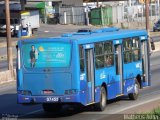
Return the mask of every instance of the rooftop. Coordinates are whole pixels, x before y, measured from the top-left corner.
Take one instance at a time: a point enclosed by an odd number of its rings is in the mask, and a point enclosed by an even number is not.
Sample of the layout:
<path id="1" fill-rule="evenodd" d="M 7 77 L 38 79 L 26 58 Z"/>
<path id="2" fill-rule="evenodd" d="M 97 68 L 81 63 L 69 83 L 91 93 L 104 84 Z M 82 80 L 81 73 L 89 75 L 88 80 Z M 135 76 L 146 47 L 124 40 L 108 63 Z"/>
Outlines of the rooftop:
<path id="1" fill-rule="evenodd" d="M 106 41 L 113 40 L 119 40 L 125 38 L 140 36 L 147 36 L 147 34 L 146 30 L 124 30 L 112 27 L 113 28 L 105 28 L 94 30 L 87 30 L 89 29 L 85 30 L 87 31 L 83 30 L 77 32 L 71 33 L 62 34 L 64 35 L 58 37 L 42 38 L 31 39 L 37 41 L 37 40 L 40 41 L 52 41 L 50 40 L 59 41 L 65 41 L 63 42 L 67 41 L 68 42 L 77 40 L 76 41 L 80 44 L 86 44 L 92 42 L 90 43 L 94 42 L 98 42 L 106 40 Z M 31 41 L 24 40 L 24 42 L 29 42 Z"/>

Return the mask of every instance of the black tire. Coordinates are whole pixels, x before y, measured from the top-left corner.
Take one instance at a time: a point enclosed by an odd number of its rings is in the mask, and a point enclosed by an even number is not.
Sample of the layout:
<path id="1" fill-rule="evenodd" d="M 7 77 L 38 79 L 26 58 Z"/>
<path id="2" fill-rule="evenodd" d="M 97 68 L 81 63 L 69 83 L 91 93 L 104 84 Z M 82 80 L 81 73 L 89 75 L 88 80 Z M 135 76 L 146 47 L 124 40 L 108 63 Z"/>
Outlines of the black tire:
<path id="1" fill-rule="evenodd" d="M 46 112 L 59 112 L 61 110 L 62 106 L 61 104 L 56 104 L 48 103 L 44 103 L 43 105 L 42 103 L 43 110 Z"/>
<path id="2" fill-rule="evenodd" d="M 106 90 L 102 85 L 100 93 L 100 102 L 95 104 L 95 109 L 98 111 L 104 111 L 106 106 L 107 98 Z"/>
<path id="3" fill-rule="evenodd" d="M 137 79 L 134 87 L 135 91 L 135 93 L 132 93 L 128 94 L 129 99 L 132 100 L 136 100 L 138 98 L 139 94 L 140 85 L 139 84 L 137 81 Z"/>

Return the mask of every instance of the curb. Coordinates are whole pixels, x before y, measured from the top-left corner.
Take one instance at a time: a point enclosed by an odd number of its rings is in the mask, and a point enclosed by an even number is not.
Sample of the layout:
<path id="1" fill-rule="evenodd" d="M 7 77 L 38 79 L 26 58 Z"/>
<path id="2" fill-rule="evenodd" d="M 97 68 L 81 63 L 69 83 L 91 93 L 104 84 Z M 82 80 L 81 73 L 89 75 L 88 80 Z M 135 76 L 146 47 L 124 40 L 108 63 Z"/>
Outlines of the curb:
<path id="1" fill-rule="evenodd" d="M 130 106 L 115 112 L 115 114 L 119 113 L 123 113 L 128 111 L 129 112 L 128 110 L 130 109 L 134 109 L 138 107 L 143 106 L 147 104 L 152 103 L 155 101 L 159 101 L 160 99 L 160 97 L 157 97 L 152 99 L 146 100 L 142 103 L 138 103 L 132 106 Z M 146 111 L 147 111 L 147 110 L 146 109 Z M 150 110 L 149 109 L 149 111 L 150 111 Z"/>
<path id="2" fill-rule="evenodd" d="M 1 44 L 0 42 L 0 48 L 8 46 L 7 45 L 7 43 L 6 42 L 2 42 Z M 13 41 L 12 43 L 12 47 L 15 47 L 17 43 L 17 41 Z"/>
<path id="3" fill-rule="evenodd" d="M 14 69 L 13 77 L 12 78 L 11 71 L 9 70 L 1 72 L 0 73 L 0 86 L 2 84 L 11 82 L 16 81 L 16 69 Z"/>
<path id="4" fill-rule="evenodd" d="M 142 103 L 139 103 L 134 106 L 130 106 L 120 110 L 118 110 L 112 114 L 109 114 L 109 116 L 103 117 L 98 120 L 109 120 L 107 119 L 112 120 L 134 120 L 134 114 L 136 118 L 136 115 L 139 119 L 138 120 L 141 118 L 142 118 L 141 120 L 160 120 L 158 118 L 152 119 L 151 116 L 148 116 L 148 119 L 146 117 L 146 119 L 144 117 L 144 119 L 143 118 L 143 116 L 147 113 L 149 113 L 155 109 L 160 106 L 159 102 L 160 98 L 160 97 L 156 97 L 158 98 L 151 99 L 146 101 Z"/>
<path id="5" fill-rule="evenodd" d="M 152 53 L 160 51 L 160 41 L 158 42 L 153 43 L 155 44 L 155 50 L 151 50 L 151 54 Z"/>

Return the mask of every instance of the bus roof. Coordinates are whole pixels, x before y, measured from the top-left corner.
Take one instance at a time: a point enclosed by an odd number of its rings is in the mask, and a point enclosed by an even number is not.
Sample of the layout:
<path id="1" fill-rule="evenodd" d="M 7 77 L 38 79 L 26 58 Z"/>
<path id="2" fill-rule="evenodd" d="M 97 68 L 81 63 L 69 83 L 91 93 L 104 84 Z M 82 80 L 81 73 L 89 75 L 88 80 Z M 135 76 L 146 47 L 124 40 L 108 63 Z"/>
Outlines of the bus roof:
<path id="1" fill-rule="evenodd" d="M 80 32 L 70 33 L 63 34 L 62 36 L 56 37 L 42 38 L 38 38 L 30 39 L 34 41 L 35 41 L 39 40 L 37 41 L 53 41 L 51 40 L 55 41 L 68 42 L 77 41 L 78 44 L 85 44 L 94 42 L 98 42 L 106 40 L 119 40 L 125 38 L 140 36 L 146 36 L 148 35 L 146 31 L 147 30 L 128 30 L 128 29 L 126 30 L 120 29 L 113 27 L 111 28 L 105 28 L 94 30 L 80 30 Z M 28 41 L 29 40 L 24 40 L 22 41 L 29 42 L 31 40 Z"/>

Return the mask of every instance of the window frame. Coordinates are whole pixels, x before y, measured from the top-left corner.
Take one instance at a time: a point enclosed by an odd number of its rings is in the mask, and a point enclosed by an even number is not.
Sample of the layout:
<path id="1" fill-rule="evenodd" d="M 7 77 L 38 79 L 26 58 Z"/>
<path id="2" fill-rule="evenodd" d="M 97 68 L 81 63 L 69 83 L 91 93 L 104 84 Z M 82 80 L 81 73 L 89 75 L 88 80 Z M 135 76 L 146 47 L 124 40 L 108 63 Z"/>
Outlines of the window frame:
<path id="1" fill-rule="evenodd" d="M 138 41 L 138 47 L 137 48 L 133 48 L 133 45 L 132 48 L 132 52 L 133 62 L 137 62 L 137 61 L 141 60 L 141 51 L 140 38 L 138 37 L 132 37 L 132 41 L 134 39 Z M 138 55 L 138 59 L 135 59 L 135 57 L 134 53 L 135 55 L 134 51 L 137 51 L 138 49 L 137 57 Z M 134 44 L 134 43 L 133 42 L 133 44 Z"/>
<path id="2" fill-rule="evenodd" d="M 114 52 L 113 41 L 101 41 L 103 42 L 99 42 L 95 43 L 95 49 L 94 47 L 95 51 L 94 49 L 95 53 L 95 65 L 96 69 L 102 69 L 107 67 L 111 67 L 114 66 Z M 97 54 L 96 51 L 96 44 L 102 44 L 102 53 L 101 54 Z M 97 57 L 101 57 L 104 59 L 102 60 L 101 60 L 103 65 L 101 66 L 97 66 L 96 60 L 97 62 Z M 112 64 L 110 65 L 106 64 L 106 60 L 107 62 L 106 57 L 106 56 L 110 56 L 113 58 L 111 60 Z M 105 44 L 110 44 L 107 46 L 111 46 L 111 49 L 109 49 L 111 51 L 107 52 L 106 51 L 107 49 L 105 49 Z"/>
<path id="3" fill-rule="evenodd" d="M 141 53 L 140 40 L 138 36 L 133 36 L 135 37 L 124 38 L 123 41 L 123 58 L 124 64 L 126 64 L 139 61 L 141 58 Z M 125 44 L 126 44 L 126 40 L 127 41 L 129 41 L 127 44 L 129 43 L 131 46 L 127 45 L 129 47 L 131 48 L 127 50 L 127 48 Z M 138 54 L 138 59 L 135 59 L 135 57 L 134 52 L 137 51 L 138 50 L 137 56 Z M 134 41 L 132 40 L 135 40 L 135 44 L 137 40 L 138 42 L 138 46 L 136 46 L 138 47 L 134 46 Z M 126 60 L 127 58 L 126 57 L 126 53 L 130 54 L 129 55 L 128 59 L 129 57 L 130 59 L 131 60 Z"/>
<path id="4" fill-rule="evenodd" d="M 125 38 L 123 39 L 123 60 L 124 60 L 124 64 L 127 64 L 133 62 L 133 59 L 132 59 L 132 38 L 130 37 L 129 38 Z M 131 44 L 131 46 L 129 46 L 127 45 L 127 47 L 126 47 L 125 43 L 126 44 L 126 40 L 128 42 L 127 44 L 129 43 L 129 44 Z M 127 55 L 126 55 L 126 52 L 128 54 L 128 58 L 126 58 Z M 127 47 L 129 48 L 127 51 Z M 130 58 L 130 60 L 127 59 Z M 130 49 L 129 47 L 131 47 Z M 129 41 L 129 42 L 128 41 Z"/>
<path id="5" fill-rule="evenodd" d="M 85 67 L 84 56 L 84 52 L 83 45 L 79 45 L 79 61 L 80 65 L 79 63 L 80 67 L 80 72 L 83 73 L 85 72 Z M 82 60 L 83 67 L 81 70 L 81 62 Z"/>

